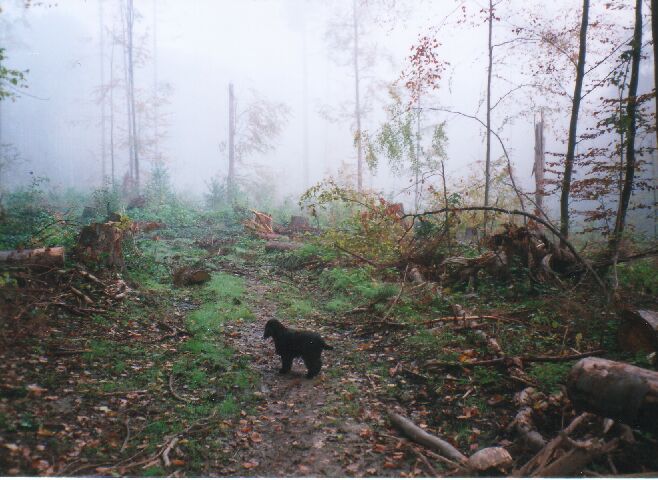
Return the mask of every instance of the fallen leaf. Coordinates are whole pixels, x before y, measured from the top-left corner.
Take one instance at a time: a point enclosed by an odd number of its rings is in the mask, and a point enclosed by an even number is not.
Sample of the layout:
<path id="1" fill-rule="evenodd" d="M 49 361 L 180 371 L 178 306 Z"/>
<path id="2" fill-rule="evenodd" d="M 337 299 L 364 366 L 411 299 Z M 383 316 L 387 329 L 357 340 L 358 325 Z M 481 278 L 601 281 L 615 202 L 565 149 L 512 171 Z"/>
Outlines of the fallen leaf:
<path id="1" fill-rule="evenodd" d="M 386 445 L 380 444 L 375 444 L 374 449 L 376 451 L 380 453 L 384 453 L 387 449 Z"/>
<path id="2" fill-rule="evenodd" d="M 39 429 L 37 431 L 37 436 L 42 437 L 50 437 L 54 435 L 55 435 L 55 433 L 45 428 L 41 427 L 39 427 Z"/>
<path id="3" fill-rule="evenodd" d="M 298 469 L 301 473 L 306 475 L 306 474 L 310 473 L 311 470 L 309 466 L 299 464 Z"/>
<path id="4" fill-rule="evenodd" d="M 184 460 L 180 459 L 173 459 L 172 461 L 171 459 L 171 464 L 175 466 L 183 466 L 187 463 Z"/>
<path id="5" fill-rule="evenodd" d="M 253 432 L 250 437 L 253 443 L 258 443 L 262 442 L 262 438 L 261 434 L 257 432 Z"/>
<path id="6" fill-rule="evenodd" d="M 250 461 L 245 462 L 241 465 L 246 469 L 252 469 L 258 466 L 259 464 L 259 462 L 255 460 L 252 460 Z"/>

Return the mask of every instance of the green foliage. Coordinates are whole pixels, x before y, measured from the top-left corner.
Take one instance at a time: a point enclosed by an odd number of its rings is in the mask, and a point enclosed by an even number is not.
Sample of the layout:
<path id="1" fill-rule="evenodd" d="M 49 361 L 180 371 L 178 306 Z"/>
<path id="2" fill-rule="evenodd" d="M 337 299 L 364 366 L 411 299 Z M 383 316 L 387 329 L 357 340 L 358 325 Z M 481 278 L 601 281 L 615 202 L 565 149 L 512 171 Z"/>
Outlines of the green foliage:
<path id="1" fill-rule="evenodd" d="M 77 232 L 77 225 L 73 220 L 58 212 L 49 204 L 41 186 L 48 181 L 40 177 L 35 177 L 29 186 L 20 188 L 6 195 L 3 209 L 5 213 L 0 219 L 0 249 L 7 249 L 58 246 L 70 247 L 74 245 Z"/>
<path id="2" fill-rule="evenodd" d="M 618 276 L 620 287 L 627 290 L 637 292 L 641 292 L 648 295 L 658 295 L 658 265 L 655 260 L 647 259 L 618 265 Z"/>
<path id="3" fill-rule="evenodd" d="M 9 68 L 4 65 L 4 60 L 6 60 L 6 50 L 4 47 L 0 47 L 0 101 L 7 99 L 13 99 L 16 95 L 20 88 L 26 88 L 25 80 L 26 81 L 25 73 L 28 72 Z"/>
<path id="4" fill-rule="evenodd" d="M 565 362 L 563 363 L 536 363 L 532 365 L 528 371 L 529 375 L 535 378 L 537 381 L 546 391 L 551 392 L 559 390 L 559 385 L 564 385 L 568 374 L 574 362 Z"/>

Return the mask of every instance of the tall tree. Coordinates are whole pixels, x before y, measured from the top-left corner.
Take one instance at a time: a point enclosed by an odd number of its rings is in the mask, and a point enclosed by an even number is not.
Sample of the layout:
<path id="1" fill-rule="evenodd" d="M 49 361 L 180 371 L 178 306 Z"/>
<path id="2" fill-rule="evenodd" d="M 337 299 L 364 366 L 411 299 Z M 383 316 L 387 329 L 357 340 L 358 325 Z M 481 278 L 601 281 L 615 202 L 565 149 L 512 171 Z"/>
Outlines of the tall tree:
<path id="1" fill-rule="evenodd" d="M 228 140 L 228 161 L 229 159 L 227 182 L 227 186 L 229 198 L 233 198 L 235 183 L 235 142 L 236 120 L 235 115 L 236 111 L 235 104 L 235 100 L 233 84 L 229 82 L 229 87 L 228 91 L 229 97 Z"/>
<path id="2" fill-rule="evenodd" d="M 637 121 L 636 117 L 638 100 L 637 96 L 642 43 L 642 0 L 636 0 L 634 30 L 631 55 L 631 71 L 626 112 L 626 158 L 624 172 L 624 181 L 617 213 L 614 230 L 611 240 L 612 253 L 613 257 L 617 256 L 621 239 L 624 232 L 628 208 L 634 184 L 634 178 L 636 167 L 636 150 L 635 146 L 637 127 Z"/>
<path id="3" fill-rule="evenodd" d="M 577 136 L 578 118 L 582 96 L 582 89 L 585 72 L 585 68 L 587 44 L 587 32 L 589 20 L 589 0 L 583 0 L 581 23 L 579 41 L 579 50 L 574 91 L 572 99 L 572 105 L 566 156 L 565 160 L 560 203 L 560 232 L 567 239 L 569 235 L 569 200 Z"/>
<path id="4" fill-rule="evenodd" d="M 363 176 L 363 155 L 362 146 L 361 113 L 361 102 L 359 62 L 359 36 L 358 19 L 357 0 L 353 0 L 352 20 L 353 26 L 353 53 L 355 100 L 355 121 L 356 125 L 355 140 L 355 144 L 357 152 L 357 190 L 362 192 Z"/>
<path id="5" fill-rule="evenodd" d="M 485 164 L 485 181 L 484 204 L 485 207 L 489 206 L 490 198 L 490 181 L 491 159 L 491 89 L 492 77 L 493 55 L 492 35 L 493 19 L 494 15 L 493 0 L 489 0 L 488 15 L 488 57 L 487 80 L 486 105 L 486 141 Z M 488 213 L 485 209 L 484 216 L 484 230 L 486 235 L 488 219 Z"/>

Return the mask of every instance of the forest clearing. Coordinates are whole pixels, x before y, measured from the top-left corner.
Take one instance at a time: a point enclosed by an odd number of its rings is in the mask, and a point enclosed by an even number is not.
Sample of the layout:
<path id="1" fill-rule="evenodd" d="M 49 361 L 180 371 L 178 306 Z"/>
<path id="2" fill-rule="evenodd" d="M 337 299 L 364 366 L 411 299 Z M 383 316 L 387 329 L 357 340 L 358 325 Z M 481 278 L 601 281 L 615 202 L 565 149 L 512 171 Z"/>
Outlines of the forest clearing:
<path id="1" fill-rule="evenodd" d="M 0 0 L 0 476 L 125 477 L 658 477 L 658 217 L 656 104 L 658 7 L 655 0 L 523 0 L 229 0 L 69 0 L 60 4 L 31 0 Z"/>

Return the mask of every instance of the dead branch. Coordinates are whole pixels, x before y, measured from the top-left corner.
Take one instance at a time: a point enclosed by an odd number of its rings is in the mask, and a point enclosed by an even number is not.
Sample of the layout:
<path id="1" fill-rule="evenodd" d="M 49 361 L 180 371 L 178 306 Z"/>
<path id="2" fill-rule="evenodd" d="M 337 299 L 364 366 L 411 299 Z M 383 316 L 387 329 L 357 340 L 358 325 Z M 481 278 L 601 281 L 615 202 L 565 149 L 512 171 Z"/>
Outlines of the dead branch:
<path id="1" fill-rule="evenodd" d="M 413 441 L 424 446 L 435 450 L 444 455 L 452 460 L 462 464 L 467 461 L 467 457 L 446 441 L 428 433 L 406 418 L 392 411 L 388 411 L 389 417 L 393 426 L 404 434 Z"/>
<path id="2" fill-rule="evenodd" d="M 606 350 L 597 350 L 588 352 L 570 355 L 558 356 L 532 356 L 510 357 L 501 357 L 485 360 L 477 360 L 465 362 L 452 362 L 437 360 L 430 360 L 425 363 L 425 367 L 458 367 L 481 366 L 489 366 L 510 363 L 514 363 L 517 361 L 524 363 L 554 363 L 579 359 L 592 356 L 604 354 Z"/>
<path id="3" fill-rule="evenodd" d="M 169 380 L 168 383 L 169 389 L 173 397 L 180 401 L 188 403 L 191 401 L 186 398 L 179 395 L 175 390 L 173 383 L 173 381 L 174 375 L 172 371 L 169 376 Z"/>
<path id="4" fill-rule="evenodd" d="M 165 466 L 167 467 L 171 466 L 171 462 L 169 458 L 169 454 L 174 447 L 175 447 L 179 440 L 179 436 L 174 436 L 168 444 L 167 444 L 162 452 L 161 457 Z"/>
<path id="5" fill-rule="evenodd" d="M 334 244 L 335 247 L 340 250 L 356 258 L 377 268 L 384 268 L 384 265 L 380 264 L 379 264 L 360 255 L 356 253 L 350 251 L 344 248 L 337 244 Z"/>
<path id="6" fill-rule="evenodd" d="M 529 476 L 531 471 L 535 471 L 544 467 L 557 448 L 562 444 L 564 436 L 570 434 L 584 421 L 591 418 L 592 414 L 584 413 L 573 419 L 571 423 L 558 435 L 545 445 L 545 447 L 541 450 L 519 469 L 513 473 L 513 476 L 518 477 L 525 477 Z"/>

